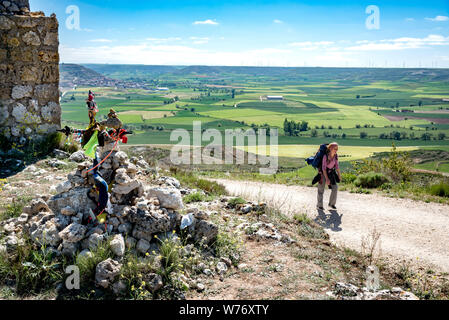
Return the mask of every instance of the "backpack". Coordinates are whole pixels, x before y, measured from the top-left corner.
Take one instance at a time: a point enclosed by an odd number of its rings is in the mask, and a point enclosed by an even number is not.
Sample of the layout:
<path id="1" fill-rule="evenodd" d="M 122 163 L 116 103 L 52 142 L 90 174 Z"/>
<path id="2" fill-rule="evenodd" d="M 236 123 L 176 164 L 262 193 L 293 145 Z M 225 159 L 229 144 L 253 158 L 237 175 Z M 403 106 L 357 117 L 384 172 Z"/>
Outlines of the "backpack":
<path id="1" fill-rule="evenodd" d="M 315 155 L 316 156 L 312 156 L 306 159 L 306 161 L 308 165 L 312 165 L 315 169 L 321 169 L 324 155 L 326 155 L 328 144 L 321 144 L 318 151 Z"/>

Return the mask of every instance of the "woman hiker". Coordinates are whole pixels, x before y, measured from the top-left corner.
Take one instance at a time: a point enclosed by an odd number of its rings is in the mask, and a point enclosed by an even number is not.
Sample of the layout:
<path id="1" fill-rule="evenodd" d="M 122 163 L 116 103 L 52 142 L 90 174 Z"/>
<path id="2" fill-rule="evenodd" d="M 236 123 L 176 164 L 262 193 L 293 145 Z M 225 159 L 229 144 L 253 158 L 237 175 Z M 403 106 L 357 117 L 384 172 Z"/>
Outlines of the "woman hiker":
<path id="1" fill-rule="evenodd" d="M 317 209 L 324 210 L 323 203 L 323 197 L 326 184 L 332 190 L 329 201 L 329 207 L 335 210 L 336 209 L 337 194 L 338 188 L 337 183 L 341 182 L 341 173 L 339 168 L 338 155 L 338 144 L 335 142 L 328 145 L 326 155 L 323 156 L 321 172 L 321 179 L 318 185 Z"/>

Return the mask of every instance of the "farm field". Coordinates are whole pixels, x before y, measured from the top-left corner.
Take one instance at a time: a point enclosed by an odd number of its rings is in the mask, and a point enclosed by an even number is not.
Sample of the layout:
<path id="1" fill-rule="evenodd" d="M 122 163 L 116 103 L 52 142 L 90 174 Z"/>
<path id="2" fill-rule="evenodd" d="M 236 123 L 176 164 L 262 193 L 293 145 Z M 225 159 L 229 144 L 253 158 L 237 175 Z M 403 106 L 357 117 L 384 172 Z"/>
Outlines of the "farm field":
<path id="1" fill-rule="evenodd" d="M 385 152 L 389 152 L 392 147 L 376 147 L 350 146 L 341 146 L 339 149 L 339 159 L 341 162 L 357 160 L 367 158 L 372 156 L 376 153 Z M 307 158 L 316 153 L 318 149 L 316 145 L 278 145 L 277 150 L 278 156 L 283 157 L 303 158 Z M 269 146 L 262 147 L 252 146 L 238 146 L 236 148 L 249 152 L 261 155 L 271 155 L 272 151 Z M 409 151 L 418 150 L 418 147 L 398 147 L 396 151 Z"/>
<path id="2" fill-rule="evenodd" d="M 89 88 L 80 87 L 66 91 L 61 101 L 64 124 L 81 128 L 87 125 L 87 114 L 85 104 L 88 89 L 94 90 L 100 111 L 96 117 L 100 120 L 105 119 L 111 107 L 115 110 L 127 128 L 136 133 L 129 137 L 129 144 L 177 144 L 178 140 L 170 141 L 171 132 L 176 129 L 184 129 L 192 133 L 194 121 L 201 121 L 201 129 L 216 129 L 224 135 L 226 129 L 278 129 L 279 156 L 302 157 L 310 156 L 321 143 L 335 141 L 341 143 L 345 161 L 366 158 L 374 153 L 390 150 L 393 142 L 404 150 L 415 150 L 419 148 L 436 148 L 444 150 L 449 147 L 449 103 L 442 100 L 449 96 L 449 82 L 442 76 L 438 77 L 438 70 L 433 72 L 439 80 L 410 71 L 399 69 L 356 69 L 297 68 L 195 67 L 158 69 L 156 74 L 153 69 L 136 66 L 138 72 L 123 66 L 92 65 L 93 70 L 118 79 L 137 79 L 155 84 L 148 89 L 107 88 L 103 87 Z M 285 132 L 284 125 L 286 119 L 296 123 L 307 122 L 307 131 Z M 283 101 L 261 100 L 267 96 L 283 96 Z M 169 87 L 169 92 L 153 90 L 158 86 Z M 202 141 L 203 146 L 210 141 Z"/>

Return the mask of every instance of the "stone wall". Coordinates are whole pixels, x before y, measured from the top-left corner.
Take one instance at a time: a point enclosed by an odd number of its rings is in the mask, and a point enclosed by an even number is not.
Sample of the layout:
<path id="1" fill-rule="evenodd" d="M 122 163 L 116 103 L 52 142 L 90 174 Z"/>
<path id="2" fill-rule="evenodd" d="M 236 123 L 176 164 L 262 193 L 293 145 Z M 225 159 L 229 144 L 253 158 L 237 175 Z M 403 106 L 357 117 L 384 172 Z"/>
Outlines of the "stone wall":
<path id="1" fill-rule="evenodd" d="M 0 0 L 0 13 L 17 15 L 18 14 L 28 14 L 30 8 L 29 4 L 29 0 L 12 0 L 2 1 Z"/>
<path id="2" fill-rule="evenodd" d="M 25 10 L 18 14 L 11 15 L 8 11 L 0 11 L 0 134 L 12 141 L 23 145 L 27 140 L 35 140 L 60 128 L 61 110 L 59 103 L 59 85 L 58 22 L 54 14 L 50 17 L 45 17 L 42 12 L 30 13 Z M 9 1 L 9 3 L 18 3 L 26 9 L 29 1 Z M 5 1 L 1 2 L 4 9 Z"/>

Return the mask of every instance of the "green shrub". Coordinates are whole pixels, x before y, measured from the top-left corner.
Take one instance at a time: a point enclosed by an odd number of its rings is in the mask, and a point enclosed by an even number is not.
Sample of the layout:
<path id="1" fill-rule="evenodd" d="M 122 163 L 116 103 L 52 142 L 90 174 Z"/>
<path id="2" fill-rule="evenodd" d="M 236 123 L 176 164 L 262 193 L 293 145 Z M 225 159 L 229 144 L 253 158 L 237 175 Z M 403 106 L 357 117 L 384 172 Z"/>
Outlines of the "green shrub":
<path id="1" fill-rule="evenodd" d="M 357 178 L 358 177 L 354 174 L 350 173 L 342 173 L 342 183 L 349 184 L 353 183 Z"/>
<path id="2" fill-rule="evenodd" d="M 313 221 L 307 216 L 309 215 L 302 213 L 304 214 L 294 214 L 293 219 L 299 223 L 301 223 L 309 224 Z"/>
<path id="3" fill-rule="evenodd" d="M 430 186 L 430 194 L 441 197 L 449 197 L 449 184 L 447 183 L 441 182 L 441 183 L 434 185 Z"/>
<path id="4" fill-rule="evenodd" d="M 199 192 L 195 192 L 197 193 L 193 193 L 186 195 L 183 199 L 184 203 L 189 204 L 187 203 L 200 202 L 204 201 L 206 197 L 201 193 Z"/>
<path id="5" fill-rule="evenodd" d="M 312 223 L 301 223 L 298 230 L 298 234 L 301 236 L 313 239 L 328 239 L 329 235 L 324 231 L 324 229 L 317 225 Z"/>
<path id="6" fill-rule="evenodd" d="M 129 252 L 125 256 L 124 262 L 120 274 L 120 279 L 126 283 L 127 289 L 123 294 L 126 298 L 134 300 L 146 300 L 153 299 L 152 293 L 145 287 L 146 283 L 143 281 L 143 277 L 145 274 L 153 272 L 149 264 L 143 263 L 143 261 L 139 261 L 139 258 L 135 255 Z"/>
<path id="7" fill-rule="evenodd" d="M 403 182 L 410 181 L 412 173 L 411 170 L 413 164 L 412 163 L 409 153 L 405 152 L 398 152 L 394 144 L 393 144 L 391 152 L 384 156 L 380 159 L 364 159 L 360 161 L 353 162 L 354 168 L 357 174 L 364 174 L 372 172 L 380 172 L 384 173 L 388 176 L 395 182 Z"/>
<path id="8" fill-rule="evenodd" d="M 313 239 L 328 239 L 328 235 L 320 225 L 319 225 L 311 219 L 309 218 L 307 214 L 295 214 L 293 217 L 295 221 L 299 223 L 298 234 L 301 236 Z"/>
<path id="9" fill-rule="evenodd" d="M 8 139 L 2 134 L 0 134 L 0 150 L 5 151 L 5 152 L 11 149 L 12 147 L 12 145 L 9 139 Z"/>
<path id="10" fill-rule="evenodd" d="M 160 240 L 157 238 L 160 242 L 160 246 L 159 248 L 161 259 L 161 265 L 162 267 L 159 271 L 160 275 L 165 279 L 163 280 L 170 282 L 171 280 L 171 274 L 175 273 L 183 268 L 182 261 L 182 257 L 180 254 L 181 245 L 180 240 L 176 238 L 171 236 L 167 236 L 164 240 Z"/>
<path id="11" fill-rule="evenodd" d="M 216 241 L 212 245 L 215 251 L 217 257 L 225 257 L 230 258 L 233 264 L 237 265 L 239 261 L 239 254 L 241 251 L 242 241 L 237 231 L 235 232 L 227 231 L 221 227 L 217 235 Z"/>
<path id="12" fill-rule="evenodd" d="M 52 152 L 56 148 L 60 148 L 65 137 L 62 133 L 56 132 L 45 136 L 42 140 L 34 141 L 30 141 L 28 145 L 25 146 L 26 161 L 31 161 L 33 158 L 46 156 Z"/>
<path id="13" fill-rule="evenodd" d="M 15 218 L 21 215 L 23 211 L 23 207 L 26 206 L 31 199 L 30 197 L 20 197 L 16 199 L 13 198 L 12 203 L 7 205 L 3 208 L 5 210 L 1 212 L 0 213 L 0 221 L 6 220 L 11 218 Z"/>
<path id="14" fill-rule="evenodd" d="M 56 283 L 63 280 L 64 261 L 56 259 L 53 252 L 49 250 L 44 246 L 37 249 L 27 242 L 23 245 L 19 245 L 14 255 L 9 256 L 5 254 L 0 253 L 0 284 L 7 280 L 15 282 L 16 292 L 19 296 L 23 296 L 31 294 L 37 294 L 47 290 L 55 289 Z"/>
<path id="15" fill-rule="evenodd" d="M 14 158 L 23 160 L 26 164 L 33 162 L 37 159 L 43 158 L 49 154 L 55 149 L 60 149 L 72 153 L 79 149 L 79 144 L 75 142 L 66 140 L 66 136 L 59 132 L 54 132 L 40 139 L 32 140 L 28 140 L 24 145 L 10 144 L 4 136 L 0 136 L 0 149 L 5 151 L 14 150 L 15 152 Z"/>
<path id="16" fill-rule="evenodd" d="M 393 188 L 393 184 L 389 182 L 385 183 L 380 187 L 380 188 L 385 191 L 389 190 Z"/>
<path id="17" fill-rule="evenodd" d="M 352 189 L 351 188 L 350 193 L 365 194 L 369 194 L 373 193 L 369 190 L 364 188 L 359 187 L 359 188 Z"/>
<path id="18" fill-rule="evenodd" d="M 380 173 L 372 172 L 368 172 L 370 173 L 363 174 L 358 176 L 354 183 L 357 187 L 368 188 L 375 188 L 379 187 L 388 182 L 389 182 L 389 180 L 384 174 Z"/>
<path id="19" fill-rule="evenodd" d="M 95 279 L 95 275 L 96 269 L 97 264 L 109 258 L 112 258 L 114 255 L 109 245 L 108 241 L 106 240 L 99 243 L 95 249 L 91 250 L 92 255 L 85 257 L 77 257 L 76 261 L 76 265 L 77 265 L 80 271 L 81 283 L 87 286 L 93 285 Z"/>
<path id="20" fill-rule="evenodd" d="M 246 204 L 246 200 L 243 199 L 239 197 L 235 198 L 232 198 L 228 203 L 231 208 L 233 208 L 237 206 L 239 204 Z"/>
<path id="21" fill-rule="evenodd" d="M 176 168 L 170 168 L 170 172 L 180 181 L 180 183 L 187 187 L 192 188 L 200 189 L 204 191 L 210 195 L 214 195 L 218 196 L 227 194 L 225 187 L 217 182 L 211 181 L 205 179 L 199 178 L 192 173 L 188 172 L 181 172 Z"/>

